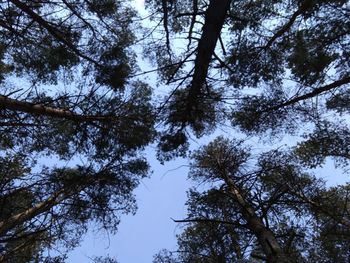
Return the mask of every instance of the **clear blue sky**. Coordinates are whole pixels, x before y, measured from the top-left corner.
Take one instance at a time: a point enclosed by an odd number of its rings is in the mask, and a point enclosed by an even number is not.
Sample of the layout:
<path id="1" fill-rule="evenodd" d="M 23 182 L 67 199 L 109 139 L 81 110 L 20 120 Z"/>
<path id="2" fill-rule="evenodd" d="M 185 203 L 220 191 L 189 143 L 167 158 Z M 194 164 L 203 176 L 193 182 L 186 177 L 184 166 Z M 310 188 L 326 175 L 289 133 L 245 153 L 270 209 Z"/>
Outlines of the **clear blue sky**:
<path id="1" fill-rule="evenodd" d="M 68 263 L 93 262 L 88 258 L 97 255 L 109 255 L 117 258 L 120 263 L 145 263 L 152 262 L 153 255 L 163 248 L 175 249 L 176 245 L 175 233 L 179 233 L 180 229 L 170 218 L 180 219 L 185 217 L 186 213 L 185 203 L 186 199 L 186 192 L 192 183 L 187 180 L 187 172 L 188 170 L 186 160 L 180 159 L 166 163 L 163 167 L 154 157 L 154 151 L 148 150 L 148 157 L 154 172 L 150 179 L 144 179 L 135 192 L 138 206 L 137 214 L 134 216 L 130 215 L 122 217 L 118 233 L 114 236 L 109 236 L 102 232 L 96 233 L 89 232 L 81 246 L 70 253 Z"/>

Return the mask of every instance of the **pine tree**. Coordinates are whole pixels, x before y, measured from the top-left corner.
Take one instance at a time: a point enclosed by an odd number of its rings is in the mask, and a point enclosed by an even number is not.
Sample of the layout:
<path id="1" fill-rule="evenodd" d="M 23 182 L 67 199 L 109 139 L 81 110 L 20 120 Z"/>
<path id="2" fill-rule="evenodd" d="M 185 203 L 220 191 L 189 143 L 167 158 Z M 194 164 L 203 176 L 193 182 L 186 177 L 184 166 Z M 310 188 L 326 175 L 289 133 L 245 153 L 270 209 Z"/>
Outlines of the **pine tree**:
<path id="1" fill-rule="evenodd" d="M 236 131 L 241 137 L 261 139 L 262 144 L 267 141 L 280 147 L 279 140 L 288 134 L 294 136 L 296 144 L 290 143 L 283 151 L 275 149 L 268 153 L 251 154 L 238 140 L 219 138 L 190 157 L 193 161 L 190 177 L 202 184 L 208 182 L 208 190 L 203 192 L 190 191 L 188 204 L 189 210 L 187 219 L 177 221 L 186 225 L 183 233 L 178 236 L 178 251 L 162 251 L 154 257 L 157 262 L 347 262 L 349 253 L 349 240 L 347 232 L 349 227 L 347 184 L 334 187 L 326 187 L 324 182 L 310 172 L 310 168 L 319 168 L 332 157 L 339 166 L 347 167 L 349 160 L 349 121 L 348 92 L 350 80 L 349 55 L 350 14 L 349 1 L 283 1 L 203 1 L 199 0 L 183 1 L 149 0 L 147 4 L 150 10 L 157 11 L 153 18 L 162 32 L 163 40 L 150 41 L 146 54 L 159 66 L 160 82 L 169 85 L 172 89 L 159 109 L 165 128 L 159 142 L 159 157 L 166 160 L 179 155 L 187 156 L 190 136 L 199 138 L 225 125 L 232 127 L 234 139 Z"/>
<path id="2" fill-rule="evenodd" d="M 219 137 L 193 154 L 190 174 L 190 178 L 199 182 L 215 185 L 204 191 L 190 190 L 188 197 L 188 214 L 186 219 L 174 221 L 185 225 L 183 232 L 178 237 L 178 251 L 172 251 L 163 250 L 155 256 L 154 262 L 316 262 L 348 262 L 350 250 L 349 228 L 350 224 L 348 197 L 349 191 L 349 184 L 329 188 L 325 187 L 325 182 L 314 175 L 306 172 L 303 166 L 293 153 L 279 150 L 274 150 L 263 153 L 257 158 L 252 154 L 250 149 L 241 141 L 232 141 Z"/>
<path id="3" fill-rule="evenodd" d="M 101 228 L 115 233 L 121 213 L 135 213 L 136 205 L 132 192 L 142 178 L 148 175 L 148 165 L 140 151 L 154 139 L 154 119 L 150 87 L 145 83 L 131 76 L 138 70 L 132 46 L 135 42 L 138 25 L 134 21 L 137 13 L 124 1 L 67 0 L 57 1 L 12 1 L 0 1 L 0 117 L 0 185 L 1 189 L 0 200 L 1 205 L 0 220 L 0 262 L 64 262 L 64 253 L 78 245 L 89 224 L 94 221 Z M 60 243 L 65 249 L 62 257 L 51 258 L 46 256 L 45 250 Z"/>
<path id="4" fill-rule="evenodd" d="M 246 134 L 264 137 L 268 134 L 273 136 L 287 133 L 298 134 L 305 132 L 300 126 L 304 127 L 306 122 L 317 131 L 316 127 L 334 118 L 335 126 L 344 121 L 344 117 L 348 112 L 347 99 L 350 80 L 349 73 L 349 1 L 341 1 L 227 1 L 182 1 L 150 0 L 146 2 L 149 9 L 158 11 L 153 17 L 163 29 L 163 41 L 158 41 L 159 37 L 148 45 L 147 53 L 159 67 L 161 82 L 170 85 L 173 89 L 160 109 L 166 129 L 160 143 L 160 149 L 165 158 L 170 158 L 172 154 L 183 154 L 188 146 L 188 138 L 191 133 L 198 137 L 211 132 L 222 123 L 229 124 Z M 312 132 L 304 136 L 313 136 Z"/>

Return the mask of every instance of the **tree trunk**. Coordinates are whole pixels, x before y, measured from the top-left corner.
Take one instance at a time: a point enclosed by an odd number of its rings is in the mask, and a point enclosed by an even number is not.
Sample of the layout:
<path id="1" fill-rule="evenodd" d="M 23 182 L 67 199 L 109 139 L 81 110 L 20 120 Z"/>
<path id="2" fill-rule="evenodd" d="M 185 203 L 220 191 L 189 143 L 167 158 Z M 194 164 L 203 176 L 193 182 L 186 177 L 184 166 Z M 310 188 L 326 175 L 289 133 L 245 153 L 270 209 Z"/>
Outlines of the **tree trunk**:
<path id="1" fill-rule="evenodd" d="M 265 253 L 267 262 L 272 263 L 289 263 L 291 262 L 285 254 L 282 249 L 273 233 L 263 222 L 257 215 L 253 207 L 245 198 L 241 193 L 241 189 L 237 186 L 231 178 L 224 178 L 225 182 L 228 187 L 228 191 L 233 197 L 240 207 L 243 216 L 247 223 L 248 227 L 256 237 L 264 252 Z"/>
<path id="2" fill-rule="evenodd" d="M 1 221 L 0 222 L 0 236 L 5 235 L 8 231 L 17 226 L 28 220 L 30 220 L 35 217 L 49 210 L 56 205 L 63 201 L 66 197 L 65 190 L 61 190 L 53 194 L 47 199 L 20 213 L 16 214 L 5 220 Z"/>
<path id="3" fill-rule="evenodd" d="M 195 60 L 194 72 L 192 81 L 191 86 L 189 91 L 187 109 L 188 114 L 191 115 L 193 107 L 196 107 L 196 101 L 200 92 L 203 87 L 205 83 L 208 72 L 208 68 L 215 50 L 216 44 L 219 38 L 231 1 L 232 0 L 211 0 L 205 14 L 205 18 L 204 25 L 202 31 L 201 37 L 198 43 L 196 59 Z"/>

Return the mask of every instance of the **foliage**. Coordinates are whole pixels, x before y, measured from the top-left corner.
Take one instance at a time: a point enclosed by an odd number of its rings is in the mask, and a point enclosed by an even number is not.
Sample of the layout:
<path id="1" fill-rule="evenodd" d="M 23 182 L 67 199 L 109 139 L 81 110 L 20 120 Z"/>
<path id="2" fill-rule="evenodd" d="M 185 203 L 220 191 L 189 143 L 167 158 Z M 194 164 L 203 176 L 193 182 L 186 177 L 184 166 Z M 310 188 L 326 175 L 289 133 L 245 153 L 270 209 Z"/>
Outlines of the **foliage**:
<path id="1" fill-rule="evenodd" d="M 66 252 L 78 245 L 88 227 L 94 224 L 97 228 L 115 233 L 122 213 L 135 213 L 136 205 L 132 192 L 142 178 L 148 175 L 148 165 L 141 152 L 155 137 L 151 87 L 131 75 L 137 71 L 136 56 L 132 47 L 135 42 L 139 26 L 134 20 L 137 16 L 126 0 L 87 1 L 73 0 L 51 1 L 26 1 L 10 0 L 0 2 L 0 79 L 1 83 L 0 102 L 0 185 L 1 189 L 0 238 L 0 262 L 64 262 Z M 63 248 L 62 258 L 49 258 L 45 252 L 48 248 L 59 245 Z"/>
<path id="2" fill-rule="evenodd" d="M 193 154 L 190 176 L 195 179 L 215 186 L 204 191 L 190 190 L 188 197 L 188 211 L 186 219 L 177 221 L 185 224 L 184 230 L 178 237 L 178 250 L 173 252 L 162 251 L 155 257 L 154 262 L 261 262 L 339 262 L 347 262 L 350 242 L 348 232 L 349 227 L 348 198 L 349 185 L 327 188 L 322 180 L 304 171 L 304 167 L 290 152 L 272 151 L 261 154 L 259 158 L 254 160 L 247 147 L 240 142 L 219 138 Z M 277 261 L 270 257 L 264 247 L 264 240 L 260 240 L 260 233 L 253 227 L 260 222 L 264 229 L 272 232 L 287 259 L 281 258 Z M 255 211 L 253 215 L 248 213 L 251 207 Z"/>
<path id="3" fill-rule="evenodd" d="M 219 138 L 190 156 L 192 162 L 189 177 L 200 184 L 206 183 L 207 189 L 200 191 L 190 190 L 188 204 L 188 218 L 176 222 L 185 224 L 183 233 L 178 236 L 178 251 L 163 250 L 154 257 L 154 262 L 344 262 L 348 260 L 349 237 L 347 231 L 349 227 L 347 184 L 326 188 L 326 183 L 311 173 L 311 169 L 320 167 L 332 157 L 337 164 L 347 168 L 349 160 L 349 139 L 348 92 L 350 80 L 349 75 L 349 1 L 344 0 L 304 1 L 243 1 L 237 0 L 185 1 L 181 2 L 148 0 L 148 8 L 154 11 L 153 19 L 162 22 L 158 24 L 164 41 L 151 39 L 146 49 L 147 54 L 159 68 L 160 82 L 170 85 L 172 90 L 166 97 L 169 106 L 160 107 L 166 132 L 159 145 L 159 156 L 169 158 L 187 153 L 189 138 L 193 135 L 199 137 L 227 124 L 233 128 L 232 139 Z M 255 136 L 263 142 L 272 142 L 269 148 L 277 148 L 264 153 L 235 139 L 235 131 L 241 132 L 240 137 L 247 135 L 246 140 Z M 279 140 L 287 134 L 293 135 L 297 144 L 282 148 Z"/>
<path id="4" fill-rule="evenodd" d="M 44 248 L 60 240 L 66 248 L 71 248 L 76 246 L 87 229 L 90 223 L 99 224 L 101 228 L 115 232 L 119 223 L 120 213 L 135 213 L 136 206 L 132 191 L 137 186 L 139 178 L 147 175 L 148 166 L 144 160 L 134 160 L 121 162 L 117 165 L 98 170 L 94 169 L 92 166 L 88 167 L 79 166 L 75 168 L 51 168 L 45 167 L 40 171 L 34 173 L 28 166 L 24 166 L 25 160 L 18 158 L 14 159 L 7 157 L 1 159 L 1 187 L 2 191 L 0 196 L 1 208 L 0 228 L 2 261 L 12 259 L 16 261 L 22 258 L 32 259 L 41 256 Z"/>
<path id="5" fill-rule="evenodd" d="M 178 236 L 179 252 L 164 251 L 155 256 L 155 262 L 347 262 L 349 254 L 348 184 L 329 187 L 308 169 L 321 167 L 330 157 L 345 168 L 349 160 L 349 37 L 350 29 L 349 0 L 298 1 L 186 0 L 147 0 L 145 4 L 150 12 L 149 30 L 141 40 L 137 14 L 125 0 L 74 0 L 44 1 L 0 0 L 0 188 L 0 262 L 64 262 L 65 256 L 54 258 L 47 257 L 44 250 L 60 243 L 68 250 L 76 246 L 92 222 L 115 233 L 121 213 L 135 213 L 136 206 L 132 191 L 148 173 L 148 165 L 140 152 L 155 139 L 158 144 L 158 159 L 163 162 L 188 154 L 191 136 L 202 137 L 225 125 L 248 136 L 273 140 L 288 134 L 297 135 L 297 143 L 288 148 L 258 153 L 243 140 L 219 138 L 190 155 L 192 162 L 189 177 L 200 183 L 209 183 L 208 189 L 189 191 L 188 216 L 184 232 Z M 170 90 L 156 109 L 151 87 L 140 79 L 137 64 L 139 42 L 144 46 L 144 54 L 158 69 L 158 85 Z M 115 262 L 110 258 L 96 258 L 96 262 Z"/>
<path id="6" fill-rule="evenodd" d="M 167 95 L 167 101 L 176 102 L 178 93 L 187 93 L 176 105 L 182 105 L 177 108 L 171 106 L 162 108 L 164 116 L 163 120 L 167 130 L 167 140 L 172 143 L 171 135 L 176 136 L 180 130 L 187 138 L 192 132 L 197 136 L 207 133 L 224 123 L 231 122 L 232 126 L 248 134 L 263 137 L 268 133 L 274 136 L 286 133 L 298 134 L 300 125 L 308 123 L 311 127 L 328 118 L 329 108 L 341 113 L 347 113 L 347 102 L 349 82 L 349 4 L 347 0 L 337 1 L 238 1 L 157 1 L 148 0 L 146 5 L 156 13 L 151 17 L 157 21 L 163 21 L 158 25 L 163 28 L 163 41 L 151 41 L 146 48 L 147 53 L 159 67 L 160 82 L 173 86 L 173 92 Z M 164 148 L 162 141 L 160 151 L 172 151 L 174 147 Z M 219 14 L 218 10 L 228 2 L 226 11 Z M 210 42 L 216 44 L 216 49 L 209 49 Z M 176 142 L 186 147 L 186 140 Z M 202 111 L 211 116 L 204 118 Z M 221 28 L 219 21 L 224 21 Z"/>

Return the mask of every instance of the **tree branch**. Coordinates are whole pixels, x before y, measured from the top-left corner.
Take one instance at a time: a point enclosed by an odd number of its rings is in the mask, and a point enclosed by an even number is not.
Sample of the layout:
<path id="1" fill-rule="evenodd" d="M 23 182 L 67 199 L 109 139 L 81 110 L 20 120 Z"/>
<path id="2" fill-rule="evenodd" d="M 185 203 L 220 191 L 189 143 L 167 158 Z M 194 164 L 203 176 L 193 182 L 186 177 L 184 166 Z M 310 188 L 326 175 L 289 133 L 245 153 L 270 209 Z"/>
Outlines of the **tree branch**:
<path id="1" fill-rule="evenodd" d="M 227 221 L 215 219 L 201 218 L 188 219 L 178 220 L 171 218 L 175 223 L 183 223 L 198 222 L 203 223 L 201 222 L 207 223 L 211 223 L 226 224 L 238 226 L 245 226 L 237 222 Z"/>
<path id="2" fill-rule="evenodd" d="M 36 104 L 28 102 L 20 101 L 6 97 L 7 96 L 0 95 L 0 109 L 4 109 L 14 111 L 18 111 L 36 115 L 48 116 L 58 118 L 62 118 L 80 122 L 97 121 L 116 121 L 118 117 L 114 116 L 105 116 L 87 115 L 83 115 L 77 114 L 69 110 L 60 109 L 46 106 L 42 104 Z"/>
<path id="3" fill-rule="evenodd" d="M 63 36 L 62 37 L 62 33 L 52 26 L 45 20 L 39 15 L 32 10 L 31 9 L 31 8 L 24 3 L 20 1 L 16 0 L 10 0 L 13 4 L 29 16 L 35 21 L 49 32 L 52 36 L 65 45 L 70 49 L 77 55 L 82 58 L 90 62 L 99 67 L 104 67 L 100 63 L 84 54 L 79 50 L 70 42 Z"/>
<path id="4" fill-rule="evenodd" d="M 66 189 L 62 189 L 54 193 L 47 199 L 22 212 L 14 215 L 7 219 L 2 221 L 0 221 L 0 236 L 4 235 L 5 233 L 14 227 L 26 221 L 31 219 L 40 214 L 48 210 L 56 205 L 60 202 L 65 198 L 64 194 L 66 191 Z"/>
<path id="5" fill-rule="evenodd" d="M 303 14 L 310 6 L 311 1 L 305 0 L 298 9 L 291 17 L 288 22 L 284 25 L 275 33 L 264 47 L 264 49 L 268 49 L 273 43 L 276 39 L 280 37 L 288 31 L 292 26 L 295 21 L 299 15 Z"/>
<path id="6" fill-rule="evenodd" d="M 339 87 L 346 84 L 350 83 L 350 76 L 346 76 L 346 77 L 334 82 L 319 88 L 314 89 L 312 92 L 296 97 L 278 105 L 274 106 L 260 112 L 265 112 L 277 110 L 294 104 L 300 101 L 312 98 L 320 94 L 331 90 Z"/>

